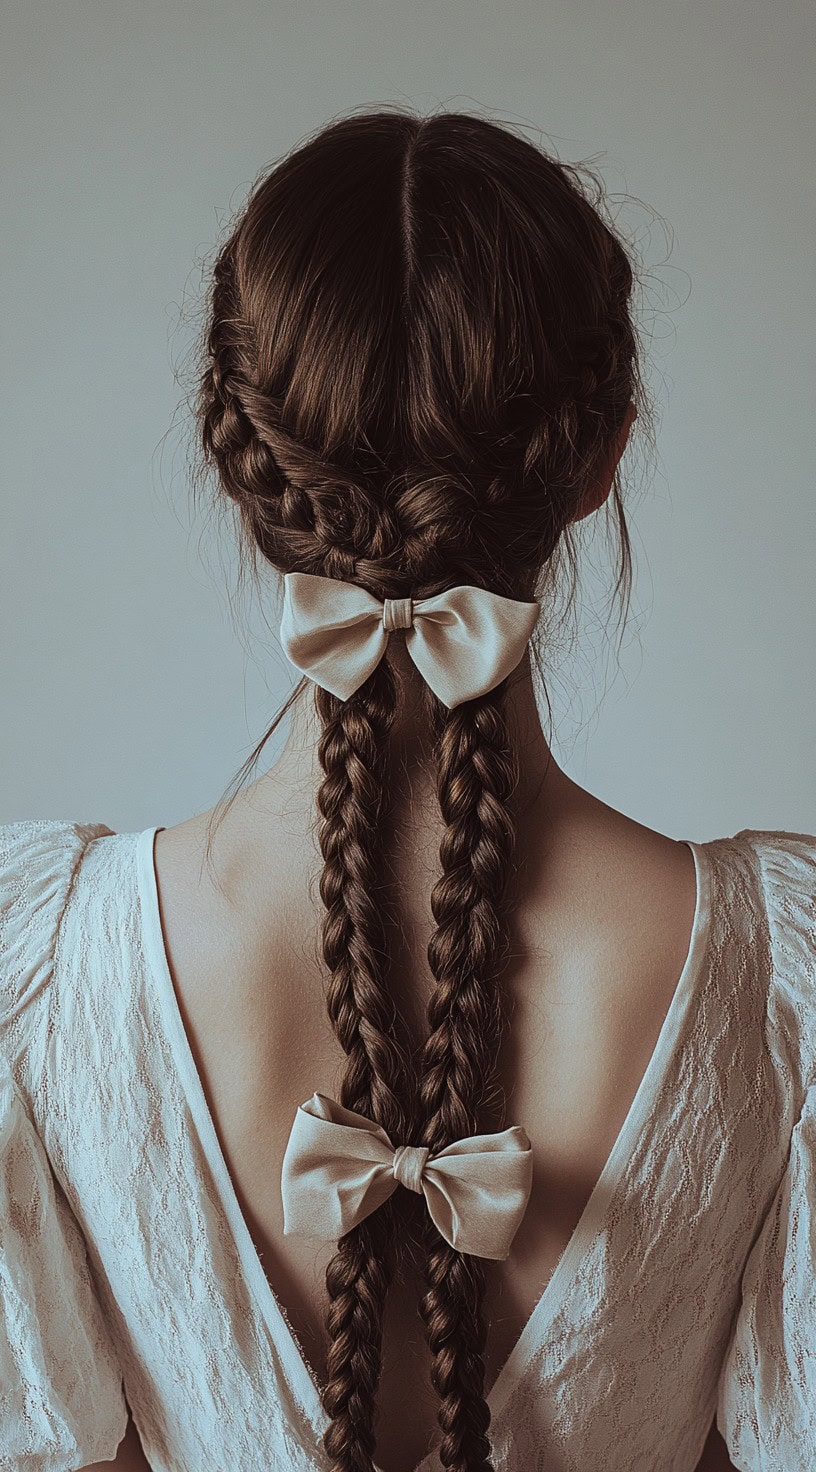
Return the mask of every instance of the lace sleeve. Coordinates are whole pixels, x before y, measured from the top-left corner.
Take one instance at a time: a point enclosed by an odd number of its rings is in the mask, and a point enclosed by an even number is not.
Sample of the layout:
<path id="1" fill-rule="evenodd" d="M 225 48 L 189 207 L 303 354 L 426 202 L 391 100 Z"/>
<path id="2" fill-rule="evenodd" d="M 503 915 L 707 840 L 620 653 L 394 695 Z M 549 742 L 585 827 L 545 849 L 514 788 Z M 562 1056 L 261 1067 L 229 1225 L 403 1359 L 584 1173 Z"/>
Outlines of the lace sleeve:
<path id="1" fill-rule="evenodd" d="M 82 1234 L 53 1176 L 44 1147 L 16 1089 L 6 1060 L 0 1051 L 0 1469 L 7 1472 L 65 1472 L 98 1461 L 112 1461 L 127 1427 L 128 1415 L 117 1358 L 91 1282 Z"/>
<path id="2" fill-rule="evenodd" d="M 717 1423 L 734 1465 L 744 1472 L 803 1472 L 816 1466 L 816 836 L 804 833 L 744 830 L 757 852 L 767 908 L 773 975 L 767 1015 L 767 1043 L 779 1075 L 782 1095 L 792 1107 L 794 1121 L 785 1171 L 767 1210 L 743 1272 L 740 1304 L 718 1387 Z"/>
<path id="3" fill-rule="evenodd" d="M 793 1132 L 788 1166 L 744 1268 L 740 1306 L 718 1388 L 717 1423 L 735 1466 L 743 1472 L 807 1472 L 816 1465 L 816 1085 L 807 1091 L 804 1108 Z"/>

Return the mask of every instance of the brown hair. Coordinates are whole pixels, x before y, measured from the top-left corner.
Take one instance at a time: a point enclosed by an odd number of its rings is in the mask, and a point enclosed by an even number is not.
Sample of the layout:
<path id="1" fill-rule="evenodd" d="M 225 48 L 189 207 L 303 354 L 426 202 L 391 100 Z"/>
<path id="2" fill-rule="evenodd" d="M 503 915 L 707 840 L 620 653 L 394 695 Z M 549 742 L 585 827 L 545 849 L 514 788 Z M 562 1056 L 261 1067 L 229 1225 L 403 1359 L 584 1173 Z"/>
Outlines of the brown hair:
<path id="1" fill-rule="evenodd" d="M 557 161 L 503 124 L 457 112 L 424 116 L 389 107 L 336 119 L 257 181 L 214 262 L 197 404 L 205 462 L 238 509 L 249 548 L 282 573 L 294 570 L 355 581 L 377 596 L 424 598 L 463 582 L 545 605 L 564 552 L 574 560 L 569 522 L 585 504 L 632 402 L 648 414 L 631 307 L 633 269 L 628 250 L 603 214 L 598 179 L 593 200 L 576 167 Z M 422 1143 L 434 1151 L 480 1128 L 497 1095 L 495 1073 L 503 1021 L 499 979 L 510 948 L 504 894 L 512 869 L 515 828 L 510 804 L 519 774 L 505 705 L 508 682 L 450 711 L 424 687 L 444 827 L 428 957 L 435 983 L 418 1077 L 412 1075 L 388 986 L 381 886 L 389 738 L 400 699 L 400 676 L 387 657 L 346 702 L 312 685 L 321 727 L 319 754 L 324 774 L 318 797 L 328 1014 L 347 1057 L 340 1101 L 380 1123 L 395 1143 Z M 329 1348 L 325 1446 L 334 1472 L 359 1472 L 372 1466 L 385 1297 L 391 1277 L 398 1194 L 340 1241 L 327 1271 Z M 424 1213 L 425 1290 L 420 1303 L 443 1434 L 439 1458 L 455 1472 L 488 1472 L 491 1466 L 485 1386 L 482 1261 L 450 1248 Z M 616 471 L 611 496 L 622 548 L 617 588 L 631 589 L 630 548 Z M 245 772 L 307 681 L 302 678 L 255 749 Z"/>

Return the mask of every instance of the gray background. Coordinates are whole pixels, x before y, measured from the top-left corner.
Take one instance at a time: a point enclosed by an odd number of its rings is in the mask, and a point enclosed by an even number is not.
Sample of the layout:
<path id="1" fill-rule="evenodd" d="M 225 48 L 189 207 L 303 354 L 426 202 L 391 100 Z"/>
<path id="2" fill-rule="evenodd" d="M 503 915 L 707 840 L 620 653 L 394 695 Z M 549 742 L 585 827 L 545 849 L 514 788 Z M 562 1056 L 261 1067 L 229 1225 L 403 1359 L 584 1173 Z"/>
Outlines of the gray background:
<path id="1" fill-rule="evenodd" d="M 184 373 L 200 312 L 201 267 L 258 172 L 336 114 L 385 102 L 473 110 L 518 125 L 568 161 L 588 161 L 600 172 L 646 265 L 643 319 L 658 410 L 658 454 L 645 464 L 635 441 L 624 457 L 637 576 L 623 648 L 604 635 L 607 603 L 590 579 L 574 652 L 552 655 L 556 755 L 571 775 L 616 807 L 674 836 L 704 839 L 751 826 L 816 832 L 814 651 L 813 298 L 814 15 L 809 1 L 694 0 L 690 3 L 496 0 L 328 0 L 300 5 L 102 0 L 61 5 L 6 0 L 0 134 L 4 142 L 2 314 L 2 591 L 0 820 L 62 817 L 129 829 L 172 823 L 215 802 L 287 691 L 293 673 L 276 646 L 269 605 L 238 596 L 230 530 L 196 509 L 188 495 L 189 420 Z"/>

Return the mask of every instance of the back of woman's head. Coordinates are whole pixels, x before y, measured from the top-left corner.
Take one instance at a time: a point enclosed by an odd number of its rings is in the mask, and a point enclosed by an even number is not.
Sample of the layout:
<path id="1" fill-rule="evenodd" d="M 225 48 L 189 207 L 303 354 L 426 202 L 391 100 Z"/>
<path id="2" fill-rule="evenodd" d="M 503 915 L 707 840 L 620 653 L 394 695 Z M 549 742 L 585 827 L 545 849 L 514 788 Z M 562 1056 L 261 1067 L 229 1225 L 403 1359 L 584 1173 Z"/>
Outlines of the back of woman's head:
<path id="1" fill-rule="evenodd" d="M 572 170 L 496 122 L 453 112 L 424 117 L 388 109 L 334 121 L 257 183 L 215 262 L 198 405 L 205 459 L 236 506 L 251 547 L 274 568 L 354 581 L 379 598 L 424 598 L 463 583 L 514 598 L 545 600 L 570 525 L 590 503 L 630 407 L 644 401 L 630 301 L 634 275 L 626 250 Z M 383 854 L 390 732 L 399 713 L 400 678 L 387 656 L 347 701 L 314 684 L 324 776 L 318 795 L 328 1013 L 347 1058 L 340 1101 L 382 1124 L 393 1141 L 439 1149 L 483 1128 L 497 1095 L 495 1075 L 503 1019 L 499 979 L 510 947 L 504 894 L 512 866 L 515 830 L 511 802 L 519 774 L 506 707 L 507 682 L 450 710 L 424 688 L 443 830 L 428 957 L 435 984 L 428 1010 L 428 1035 L 416 1068 L 411 1067 L 387 982 Z M 329 1337 L 326 1446 L 334 1472 L 372 1468 L 384 1301 L 393 1269 L 394 1229 L 407 1193 L 400 1192 L 343 1238 L 327 1271 Z M 489 1470 L 482 1262 L 450 1247 L 424 1216 L 425 1290 L 420 1300 L 442 1425 L 441 1462 L 457 1472 Z M 629 547 L 616 476 L 612 492 L 628 576 Z"/>

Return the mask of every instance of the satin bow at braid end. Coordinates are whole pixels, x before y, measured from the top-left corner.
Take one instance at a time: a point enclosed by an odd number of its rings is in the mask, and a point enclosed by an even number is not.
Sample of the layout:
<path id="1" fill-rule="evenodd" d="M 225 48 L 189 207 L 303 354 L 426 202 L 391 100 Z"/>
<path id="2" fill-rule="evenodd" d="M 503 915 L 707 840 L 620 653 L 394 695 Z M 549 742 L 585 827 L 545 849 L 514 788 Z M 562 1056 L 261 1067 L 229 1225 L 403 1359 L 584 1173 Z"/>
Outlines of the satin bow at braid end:
<path id="1" fill-rule="evenodd" d="M 416 1146 L 394 1146 L 384 1129 L 360 1114 L 317 1092 L 297 1110 L 283 1159 L 281 1185 L 285 1234 L 298 1234 L 336 1241 L 385 1203 L 400 1184 L 423 1195 L 432 1221 L 449 1245 L 462 1253 L 498 1260 L 506 1259 L 527 1206 L 532 1184 L 532 1148 L 525 1131 L 520 1126 L 459 1139 L 435 1154 Z"/>
<path id="2" fill-rule="evenodd" d="M 417 668 L 442 703 L 450 709 L 495 687 L 519 664 L 540 612 L 540 603 L 510 599 L 480 587 L 459 585 L 428 599 L 387 599 L 383 602 L 355 583 L 295 571 L 284 576 L 284 606 L 280 629 L 281 644 L 289 660 L 316 683 L 345 701 L 366 680 L 384 655 L 392 630 L 404 627 L 406 647 Z"/>

